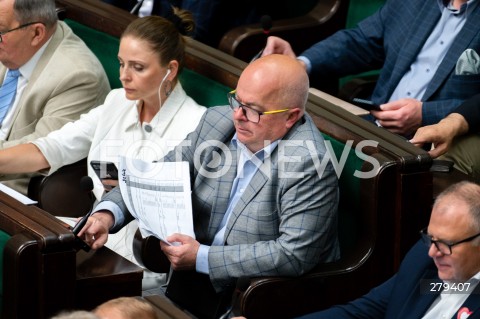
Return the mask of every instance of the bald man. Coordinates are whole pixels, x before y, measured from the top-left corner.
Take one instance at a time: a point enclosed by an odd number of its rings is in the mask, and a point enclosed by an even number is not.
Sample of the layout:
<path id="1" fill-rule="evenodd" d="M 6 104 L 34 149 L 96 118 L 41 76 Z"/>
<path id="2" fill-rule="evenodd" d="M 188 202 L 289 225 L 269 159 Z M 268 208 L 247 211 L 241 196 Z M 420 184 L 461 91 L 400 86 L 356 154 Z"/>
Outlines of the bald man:
<path id="1" fill-rule="evenodd" d="M 234 284 L 234 280 L 242 276 L 298 276 L 308 271 L 321 262 L 335 261 L 339 255 L 337 236 L 338 181 L 330 161 L 322 161 L 327 153 L 323 138 L 305 109 L 309 85 L 307 73 L 295 59 L 282 55 L 270 55 L 259 59 L 247 66 L 239 80 L 237 89 L 229 94 L 229 105 L 209 108 L 195 131 L 190 134 L 183 145 L 168 154 L 163 161 L 178 161 L 178 153 L 182 160 L 190 163 L 194 228 L 196 238 L 181 234 L 172 234 L 166 239 L 179 245 L 172 246 L 162 243 L 162 248 L 177 276 L 188 270 L 205 275 L 217 292 Z M 119 188 L 109 193 L 97 207 L 80 234 L 96 250 L 106 242 L 108 232 L 115 232 L 132 219 L 125 206 Z"/>

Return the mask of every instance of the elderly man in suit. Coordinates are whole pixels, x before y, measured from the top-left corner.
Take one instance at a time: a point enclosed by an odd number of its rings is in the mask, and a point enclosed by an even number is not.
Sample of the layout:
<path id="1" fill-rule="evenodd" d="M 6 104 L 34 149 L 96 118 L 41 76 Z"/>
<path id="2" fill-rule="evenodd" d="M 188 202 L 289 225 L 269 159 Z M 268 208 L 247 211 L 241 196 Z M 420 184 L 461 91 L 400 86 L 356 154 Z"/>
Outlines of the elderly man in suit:
<path id="1" fill-rule="evenodd" d="M 34 140 L 62 127 L 65 123 L 78 119 L 81 114 L 102 103 L 110 88 L 105 72 L 102 66 L 96 57 L 65 23 L 58 22 L 54 0 L 0 0 L 0 80 L 2 84 L 0 91 L 0 149 Z M 30 175 L 9 175 L 0 177 L 0 179 L 9 180 L 6 184 L 25 194 Z"/>
<path id="2" fill-rule="evenodd" d="M 317 43 L 301 54 L 299 58 L 311 74 L 321 78 L 338 77 L 356 74 L 370 70 L 381 69 L 379 77 L 371 98 L 375 104 L 381 104 L 381 111 L 371 111 L 378 124 L 395 133 L 411 137 L 420 126 L 434 124 L 441 120 L 462 102 L 480 91 L 480 24 L 476 22 L 480 17 L 480 7 L 477 1 L 457 0 L 452 1 L 434 0 L 387 0 L 383 7 L 371 16 L 360 22 L 356 28 L 339 31 L 330 37 Z M 296 56 L 287 42 L 279 38 L 270 37 L 263 54 L 280 53 Z"/>
<path id="3" fill-rule="evenodd" d="M 391 318 L 428 319 L 438 318 L 469 319 L 480 318 L 480 255 L 480 185 L 465 181 L 450 186 L 437 197 L 433 207 L 428 227 L 421 231 L 422 240 L 411 249 L 400 266 L 398 273 L 381 285 L 373 289 L 366 295 L 345 305 L 336 306 L 326 310 L 301 317 L 302 319 L 355 318 L 387 319 Z"/>
<path id="4" fill-rule="evenodd" d="M 183 234 L 171 234 L 166 240 L 180 244 L 172 246 L 162 243 L 161 247 L 177 274 L 189 269 L 206 275 L 216 291 L 221 291 L 241 276 L 298 276 L 312 269 L 316 264 L 335 260 L 339 256 L 337 229 L 338 181 L 326 151 L 323 138 L 305 109 L 309 85 L 308 76 L 295 59 L 282 55 L 269 55 L 248 65 L 240 77 L 236 91 L 229 95 L 230 107 L 224 106 L 209 108 L 195 131 L 188 135 L 185 141 L 165 157 L 165 161 L 186 161 L 190 163 L 194 228 L 196 239 Z M 95 249 L 106 243 L 108 231 L 114 232 L 131 219 L 127 210 L 118 187 L 104 198 L 79 234 Z"/>

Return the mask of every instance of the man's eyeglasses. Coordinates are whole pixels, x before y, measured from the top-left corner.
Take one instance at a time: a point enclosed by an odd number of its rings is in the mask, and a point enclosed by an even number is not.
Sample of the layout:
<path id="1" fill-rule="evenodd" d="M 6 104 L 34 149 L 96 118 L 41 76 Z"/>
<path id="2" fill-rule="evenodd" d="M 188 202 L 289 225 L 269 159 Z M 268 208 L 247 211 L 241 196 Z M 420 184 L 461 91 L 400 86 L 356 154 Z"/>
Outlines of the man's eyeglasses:
<path id="1" fill-rule="evenodd" d="M 247 120 L 255 123 L 259 123 L 261 114 L 262 115 L 272 114 L 276 114 L 286 112 L 290 110 L 291 109 L 285 109 L 270 111 L 261 112 L 254 109 L 247 105 L 241 103 L 235 96 L 236 90 L 231 91 L 227 94 L 230 106 L 233 111 L 237 111 L 239 107 L 240 108 L 242 109 L 243 114 L 247 119 Z"/>
<path id="2" fill-rule="evenodd" d="M 452 242 L 448 243 L 442 240 L 433 240 L 432 236 L 427 233 L 427 227 L 420 232 L 423 241 L 426 245 L 427 247 L 431 247 L 432 243 L 434 244 L 438 251 L 439 250 L 442 254 L 447 255 L 451 255 L 452 253 L 452 247 L 457 245 L 463 243 L 471 241 L 479 236 L 480 236 L 480 233 L 477 234 L 462 240 L 456 242 Z"/>
<path id="3" fill-rule="evenodd" d="M 34 24 L 40 23 L 44 24 L 41 22 L 31 22 L 29 23 L 23 24 L 15 28 L 8 30 L 0 32 L 0 43 L 3 42 L 3 35 L 4 35 L 11 32 L 21 29 Z"/>

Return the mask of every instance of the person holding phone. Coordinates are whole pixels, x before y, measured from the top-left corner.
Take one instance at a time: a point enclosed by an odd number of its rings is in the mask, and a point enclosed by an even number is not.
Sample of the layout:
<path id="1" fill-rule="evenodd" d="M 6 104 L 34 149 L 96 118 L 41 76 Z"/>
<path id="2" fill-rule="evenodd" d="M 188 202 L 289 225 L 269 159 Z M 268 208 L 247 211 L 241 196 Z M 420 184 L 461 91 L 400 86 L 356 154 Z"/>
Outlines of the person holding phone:
<path id="1" fill-rule="evenodd" d="M 312 78 L 330 81 L 334 78 L 380 69 L 379 77 L 372 93 L 368 98 L 381 106 L 381 110 L 372 110 L 370 120 L 374 117 L 378 124 L 392 132 L 410 138 L 419 127 L 436 124 L 463 102 L 479 92 L 480 86 L 478 79 L 480 72 L 480 43 L 479 39 L 480 25 L 474 17 L 480 15 L 480 7 L 476 1 L 460 0 L 456 1 L 424 0 L 414 0 L 400 1 L 387 0 L 376 12 L 358 23 L 355 27 L 341 30 L 318 42 L 298 55 L 299 62 L 309 73 Z M 297 57 L 291 45 L 281 38 L 270 36 L 263 51 L 263 55 L 275 53 Z"/>
<path id="2" fill-rule="evenodd" d="M 8 173 L 31 172 L 45 170 L 50 174 L 62 166 L 76 162 L 86 157 L 90 161 L 101 161 L 117 163 L 119 155 L 150 161 L 162 157 L 196 128 L 206 108 L 199 105 L 186 94 L 178 80 L 178 76 L 184 65 L 185 45 L 184 35 L 195 26 L 190 12 L 174 9 L 181 23 L 176 24 L 162 17 L 152 16 L 137 19 L 132 21 L 121 36 L 118 56 L 120 67 L 120 78 L 123 88 L 112 90 L 106 98 L 104 103 L 81 116 L 79 120 L 67 124 L 60 129 L 32 142 L 5 149 L 0 152 L 0 173 Z M 131 223 L 125 233 L 119 236 L 119 241 L 109 241 L 107 246 L 121 255 L 135 262 L 132 251 L 131 241 L 137 228 L 136 223 Z M 118 182 L 113 180 L 101 180 L 90 166 L 87 173 L 94 181 L 94 194 L 99 200 L 104 192 L 104 184 L 112 185 Z"/>

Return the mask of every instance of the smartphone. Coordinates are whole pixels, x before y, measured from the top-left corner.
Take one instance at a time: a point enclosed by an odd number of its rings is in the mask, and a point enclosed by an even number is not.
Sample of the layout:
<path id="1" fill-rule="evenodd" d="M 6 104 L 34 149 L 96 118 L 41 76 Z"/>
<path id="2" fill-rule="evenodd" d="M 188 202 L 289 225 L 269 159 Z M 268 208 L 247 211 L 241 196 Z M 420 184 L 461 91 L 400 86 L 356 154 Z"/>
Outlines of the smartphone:
<path id="1" fill-rule="evenodd" d="M 118 171 L 116 166 L 113 162 L 99 161 L 91 160 L 90 164 L 93 169 L 98 177 L 102 180 L 103 179 L 109 179 L 118 180 Z"/>
<path id="2" fill-rule="evenodd" d="M 381 110 L 379 105 L 372 102 L 373 101 L 357 98 L 353 98 L 351 102 L 353 104 L 367 110 Z"/>
<path id="3" fill-rule="evenodd" d="M 432 165 L 430 169 L 431 172 L 442 172 L 447 173 L 452 171 L 454 164 L 454 162 L 449 160 L 443 160 L 435 159 L 432 161 Z"/>

